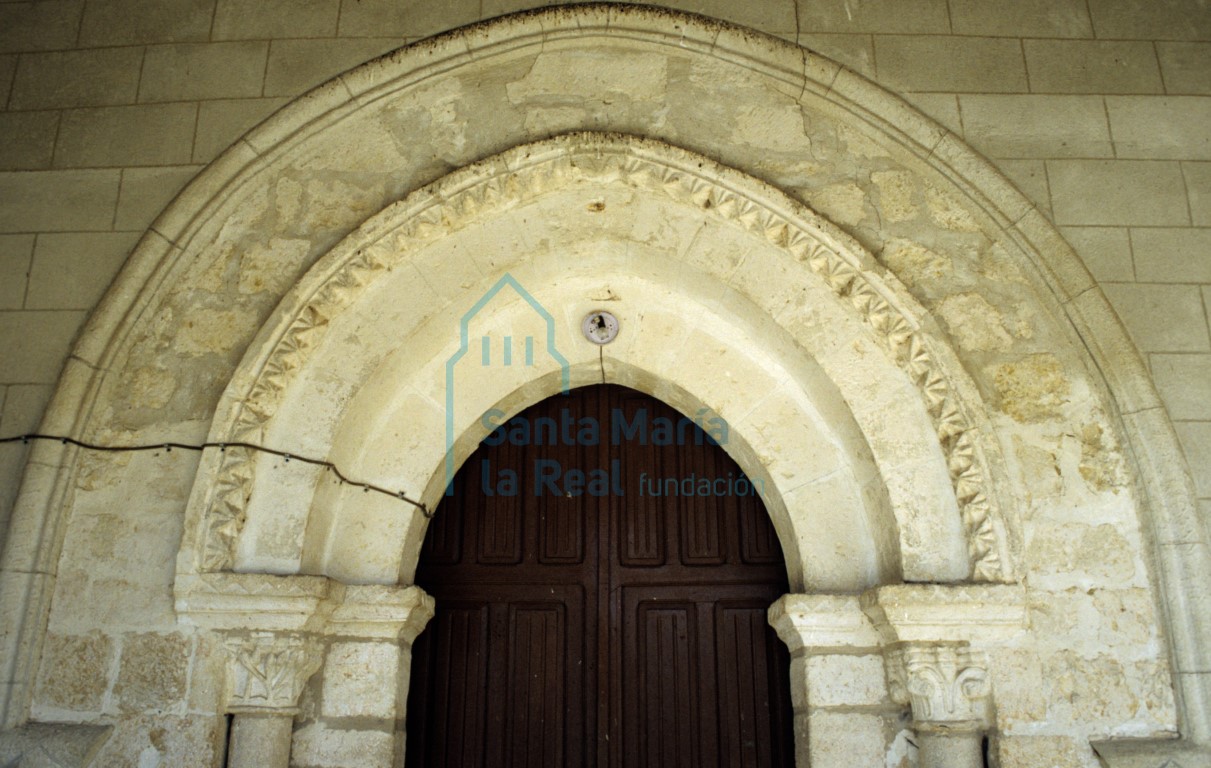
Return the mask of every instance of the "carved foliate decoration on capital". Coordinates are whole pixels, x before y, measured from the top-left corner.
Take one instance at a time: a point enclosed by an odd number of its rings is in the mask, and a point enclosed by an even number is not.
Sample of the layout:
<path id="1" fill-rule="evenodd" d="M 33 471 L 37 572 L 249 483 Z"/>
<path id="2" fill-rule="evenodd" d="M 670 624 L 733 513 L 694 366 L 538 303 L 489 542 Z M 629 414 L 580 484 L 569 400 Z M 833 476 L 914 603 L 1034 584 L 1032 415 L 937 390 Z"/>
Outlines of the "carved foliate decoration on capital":
<path id="1" fill-rule="evenodd" d="M 316 647 L 306 637 L 293 633 L 255 632 L 226 638 L 224 645 L 228 655 L 227 672 L 228 691 L 227 710 L 233 713 L 258 713 L 292 715 L 296 712 L 300 696 L 306 682 L 320 667 L 320 656 Z"/>
<path id="2" fill-rule="evenodd" d="M 986 726 L 991 699 L 991 686 L 986 655 L 967 646 L 947 645 L 906 644 L 888 651 L 887 666 L 891 696 L 900 703 L 910 704 L 917 728 L 933 728 L 941 730 L 978 729 Z"/>

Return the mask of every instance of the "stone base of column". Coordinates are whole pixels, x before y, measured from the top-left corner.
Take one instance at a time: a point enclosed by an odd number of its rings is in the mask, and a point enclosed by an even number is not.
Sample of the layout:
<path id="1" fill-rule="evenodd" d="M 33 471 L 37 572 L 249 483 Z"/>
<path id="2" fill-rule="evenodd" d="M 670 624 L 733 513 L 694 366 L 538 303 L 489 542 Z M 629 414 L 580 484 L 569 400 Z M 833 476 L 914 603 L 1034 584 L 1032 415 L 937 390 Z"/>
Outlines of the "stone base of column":
<path id="1" fill-rule="evenodd" d="M 289 764 L 293 726 L 293 715 L 287 714 L 236 713 L 233 717 L 228 750 L 228 768 L 288 768 Z"/>

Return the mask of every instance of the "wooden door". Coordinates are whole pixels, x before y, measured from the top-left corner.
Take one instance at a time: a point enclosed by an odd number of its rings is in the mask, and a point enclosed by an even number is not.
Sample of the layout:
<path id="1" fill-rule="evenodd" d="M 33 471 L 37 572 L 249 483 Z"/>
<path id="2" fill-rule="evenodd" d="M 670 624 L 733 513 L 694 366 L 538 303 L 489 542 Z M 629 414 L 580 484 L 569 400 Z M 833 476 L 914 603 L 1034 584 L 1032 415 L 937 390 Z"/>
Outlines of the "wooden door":
<path id="1" fill-rule="evenodd" d="M 736 464 L 682 415 L 654 399 L 626 388 L 602 385 L 554 397 L 530 408 L 485 442 L 463 467 L 427 532 L 415 581 L 437 599 L 437 614 L 415 644 L 407 719 L 407 766 L 433 768 L 568 767 L 790 766 L 793 759 L 787 652 L 765 621 L 766 608 L 788 590 L 782 554 L 764 507 Z"/>

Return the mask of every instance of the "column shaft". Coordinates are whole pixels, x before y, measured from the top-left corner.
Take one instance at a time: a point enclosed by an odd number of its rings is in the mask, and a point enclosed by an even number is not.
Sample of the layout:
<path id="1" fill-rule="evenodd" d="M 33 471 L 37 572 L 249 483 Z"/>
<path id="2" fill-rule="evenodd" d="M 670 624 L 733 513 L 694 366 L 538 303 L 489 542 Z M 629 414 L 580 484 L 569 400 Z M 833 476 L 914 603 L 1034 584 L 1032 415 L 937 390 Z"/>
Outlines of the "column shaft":
<path id="1" fill-rule="evenodd" d="M 919 765 L 923 768 L 984 768 L 984 762 L 982 744 L 982 734 L 978 732 L 922 732 L 918 730 Z"/>
<path id="2" fill-rule="evenodd" d="M 228 751 L 228 768 L 289 768 L 293 720 L 293 714 L 268 714 L 238 713 L 233 716 Z"/>

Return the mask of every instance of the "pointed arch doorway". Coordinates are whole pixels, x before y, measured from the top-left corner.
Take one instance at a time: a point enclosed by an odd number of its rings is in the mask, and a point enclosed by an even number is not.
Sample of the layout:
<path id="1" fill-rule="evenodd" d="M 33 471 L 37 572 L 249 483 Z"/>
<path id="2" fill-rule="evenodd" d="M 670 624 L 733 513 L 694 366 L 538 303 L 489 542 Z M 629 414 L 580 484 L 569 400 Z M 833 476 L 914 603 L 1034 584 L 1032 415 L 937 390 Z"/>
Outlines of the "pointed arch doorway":
<path id="1" fill-rule="evenodd" d="M 766 608 L 789 589 L 781 549 L 758 492 L 731 458 L 688 418 L 655 399 L 624 387 L 598 384 L 544 400 L 505 423 L 465 463 L 427 532 L 415 581 L 437 600 L 437 613 L 414 647 L 407 725 L 408 766 L 791 766 L 793 747 L 787 650 L 766 623 Z"/>

